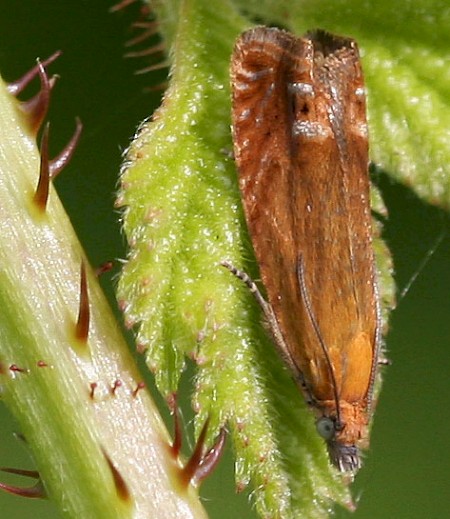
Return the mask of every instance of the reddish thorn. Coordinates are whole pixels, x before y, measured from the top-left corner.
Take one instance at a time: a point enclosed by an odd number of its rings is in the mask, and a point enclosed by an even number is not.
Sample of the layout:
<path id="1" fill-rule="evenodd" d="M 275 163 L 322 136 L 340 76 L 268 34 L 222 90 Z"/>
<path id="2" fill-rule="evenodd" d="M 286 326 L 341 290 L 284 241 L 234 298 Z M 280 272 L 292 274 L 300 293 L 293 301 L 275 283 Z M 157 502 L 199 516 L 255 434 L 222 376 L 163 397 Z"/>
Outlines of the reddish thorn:
<path id="1" fill-rule="evenodd" d="M 99 385 L 95 382 L 94 382 L 90 384 L 90 396 L 91 400 L 94 400 L 94 395 L 95 391 L 98 386 Z"/>
<path id="2" fill-rule="evenodd" d="M 137 342 L 136 345 L 136 351 L 141 354 L 144 354 L 148 348 L 148 344 L 144 343 L 141 343 Z M 151 366 L 148 368 L 154 373 L 155 373 L 157 369 L 157 366 L 155 365 L 153 367 Z M 125 323 L 126 328 L 127 327 L 127 323 Z"/>
<path id="3" fill-rule="evenodd" d="M 111 261 L 107 261 L 109 262 L 106 262 L 101 265 L 96 269 L 95 274 L 98 277 L 107 272 L 111 271 L 114 266 L 114 263 Z"/>
<path id="4" fill-rule="evenodd" d="M 134 75 L 140 75 L 145 73 L 163 69 L 165 68 L 169 68 L 170 66 L 169 62 L 165 60 L 165 61 L 160 62 L 145 68 L 137 70 Z"/>
<path id="5" fill-rule="evenodd" d="M 41 84 L 40 90 L 37 94 L 27 101 L 21 103 L 20 106 L 22 110 L 28 115 L 32 131 L 36 133 L 40 127 L 47 113 L 50 101 L 50 96 L 51 90 L 54 84 L 54 81 L 50 82 L 45 69 L 41 62 L 38 61 L 37 66 Z"/>
<path id="6" fill-rule="evenodd" d="M 15 364 L 11 364 L 13 365 L 10 365 L 9 370 L 13 372 L 26 373 L 28 373 L 28 369 L 24 368 L 21 368 Z"/>
<path id="7" fill-rule="evenodd" d="M 350 512 L 356 512 L 357 508 L 357 504 L 350 499 L 350 500 L 345 503 L 344 504 L 345 508 Z"/>
<path id="8" fill-rule="evenodd" d="M 123 0 L 113 6 L 108 10 L 111 12 L 116 12 L 136 2 L 138 0 Z"/>
<path id="9" fill-rule="evenodd" d="M 80 295 L 79 310 L 78 319 L 76 324 L 75 333 L 76 338 L 81 342 L 86 343 L 88 338 L 90 319 L 89 297 L 88 294 L 86 270 L 84 261 L 83 259 L 81 264 L 80 279 Z"/>
<path id="10" fill-rule="evenodd" d="M 46 494 L 44 488 L 40 479 L 40 474 L 36 471 L 32 471 L 20 469 L 8 468 L 5 467 L 0 469 L 3 472 L 15 474 L 36 479 L 38 479 L 37 483 L 30 487 L 20 487 L 9 485 L 4 483 L 0 483 L 0 488 L 9 493 L 23 497 L 30 498 L 42 498 L 46 497 Z"/>
<path id="11" fill-rule="evenodd" d="M 76 128 L 72 137 L 70 141 L 60 153 L 60 154 L 51 160 L 49 164 L 50 178 L 54 179 L 60 172 L 70 161 L 73 155 L 79 140 L 82 130 L 83 126 L 80 119 L 77 116 L 76 121 Z"/>
<path id="12" fill-rule="evenodd" d="M 167 396 L 166 401 L 167 404 L 172 415 L 177 405 L 177 394 L 176 392 L 172 392 Z"/>
<path id="13" fill-rule="evenodd" d="M 173 414 L 174 420 L 174 427 L 173 442 L 171 448 L 173 456 L 176 458 L 179 456 L 182 444 L 182 435 L 180 415 L 180 411 L 177 402 L 177 396 L 175 392 L 169 398 L 169 406 Z"/>
<path id="14" fill-rule="evenodd" d="M 13 95 L 16 96 L 22 92 L 39 73 L 39 61 L 34 67 L 17 80 L 8 84 L 7 87 L 8 92 Z M 41 62 L 41 66 L 45 68 L 52 63 L 61 55 L 61 51 L 56 51 L 53 55 Z"/>
<path id="15" fill-rule="evenodd" d="M 150 5 L 148 3 L 144 5 L 141 5 L 140 7 L 140 11 L 139 9 L 141 19 L 148 19 L 152 13 L 152 9 Z"/>
<path id="16" fill-rule="evenodd" d="M 102 451 L 112 474 L 117 494 L 120 499 L 124 501 L 130 501 L 130 493 L 127 485 L 124 479 L 116 467 L 115 467 L 110 458 L 102 447 Z"/>
<path id="17" fill-rule="evenodd" d="M 153 92 L 164 91 L 166 90 L 168 86 L 168 82 L 166 81 L 165 81 L 151 87 L 147 87 L 143 90 L 146 92 Z"/>
<path id="18" fill-rule="evenodd" d="M 129 330 L 133 328 L 133 327 L 136 323 L 136 321 L 132 318 L 128 319 L 125 319 L 124 324 L 126 328 L 127 329 Z M 139 352 L 139 347 L 138 350 Z"/>
<path id="19" fill-rule="evenodd" d="M 196 473 L 199 469 L 203 456 L 203 452 L 207 431 L 209 424 L 209 417 L 205 422 L 199 436 L 195 446 L 194 450 L 186 464 L 181 471 L 181 478 L 182 482 L 186 487 L 195 477 Z"/>
<path id="20" fill-rule="evenodd" d="M 207 477 L 214 471 L 220 460 L 224 451 L 226 436 L 226 432 L 225 428 L 221 428 L 219 435 L 211 449 L 203 456 L 193 476 L 192 480 L 193 484 L 197 486 Z"/>
<path id="21" fill-rule="evenodd" d="M 122 381 L 118 379 L 116 380 L 115 380 L 111 388 L 111 393 L 114 397 L 115 396 L 117 389 L 121 387 L 122 385 Z"/>
<path id="22" fill-rule="evenodd" d="M 132 27 L 137 28 L 144 28 L 144 29 L 152 27 L 157 27 L 159 26 L 159 22 L 157 21 L 148 21 L 144 20 L 146 21 L 137 21 L 133 23 L 132 22 Z"/>
<path id="23" fill-rule="evenodd" d="M 166 46 L 164 42 L 161 42 L 143 50 L 130 52 L 125 54 L 124 57 L 127 58 L 142 57 L 147 56 L 158 53 L 159 52 L 163 52 L 166 50 Z"/>
<path id="24" fill-rule="evenodd" d="M 48 367 L 48 365 L 45 361 L 41 360 L 40 359 L 37 363 L 37 367 Z"/>
<path id="25" fill-rule="evenodd" d="M 132 394 L 133 398 L 136 398 L 139 391 L 145 388 L 146 386 L 145 382 L 142 381 L 138 383 L 136 387 L 133 391 Z"/>
<path id="26" fill-rule="evenodd" d="M 0 471 L 13 474 L 20 475 L 31 478 L 38 479 L 40 478 L 40 475 L 38 471 L 22 469 L 19 469 L 7 467 L 2 467 L 1 466 Z"/>
<path id="27" fill-rule="evenodd" d="M 126 47 L 130 47 L 142 42 L 158 33 L 159 31 L 159 26 L 158 22 L 136 22 L 133 27 L 146 29 L 141 33 L 133 38 L 127 41 L 125 44 Z"/>
<path id="28" fill-rule="evenodd" d="M 241 493 L 247 488 L 248 484 L 249 483 L 244 481 L 240 481 L 236 483 L 236 493 Z"/>
<path id="29" fill-rule="evenodd" d="M 45 127 L 41 138 L 40 153 L 40 170 L 38 184 L 33 199 L 34 202 L 40 211 L 44 212 L 46 208 L 49 192 L 50 174 L 48 154 L 48 149 L 49 131 L 50 123 L 47 123 Z"/>

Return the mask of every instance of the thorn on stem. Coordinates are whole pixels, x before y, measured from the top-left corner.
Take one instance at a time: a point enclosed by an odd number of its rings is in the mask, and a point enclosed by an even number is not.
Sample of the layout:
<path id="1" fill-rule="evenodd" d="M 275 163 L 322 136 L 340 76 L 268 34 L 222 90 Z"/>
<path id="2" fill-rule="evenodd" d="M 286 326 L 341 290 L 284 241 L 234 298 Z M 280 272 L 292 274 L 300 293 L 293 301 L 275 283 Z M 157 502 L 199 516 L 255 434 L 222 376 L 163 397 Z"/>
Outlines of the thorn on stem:
<path id="1" fill-rule="evenodd" d="M 75 338 L 82 343 L 87 343 L 88 335 L 89 332 L 90 316 L 89 300 L 87 282 L 86 268 L 84 260 L 82 260 L 80 274 L 80 290 L 79 309 L 78 318 L 75 329 Z"/>
<path id="2" fill-rule="evenodd" d="M 126 53 L 124 57 L 127 58 L 143 57 L 162 52 L 165 52 L 166 48 L 166 46 L 164 42 L 160 42 L 160 43 L 154 45 L 146 49 Z"/>
<path id="3" fill-rule="evenodd" d="M 135 73 L 136 75 L 140 75 L 148 72 L 152 72 L 158 70 L 171 67 L 170 66 L 169 61 L 165 60 L 163 61 L 155 64 L 141 69 L 136 71 Z"/>
<path id="4" fill-rule="evenodd" d="M 110 469 L 114 482 L 117 494 L 119 498 L 123 501 L 130 501 L 130 493 L 127 485 L 124 479 L 117 468 L 115 467 L 110 458 L 102 447 L 102 451 L 105 458 Z"/>
<path id="5" fill-rule="evenodd" d="M 24 368 L 22 368 L 16 365 L 17 364 L 12 364 L 11 366 L 10 364 L 9 370 L 12 372 L 25 373 L 26 375 L 29 371 L 28 369 Z"/>
<path id="6" fill-rule="evenodd" d="M 77 116 L 76 121 L 76 127 L 74 133 L 72 137 L 68 143 L 60 153 L 54 158 L 50 161 L 49 165 L 50 177 L 52 180 L 67 166 L 71 159 L 73 155 L 79 140 L 83 127 L 81 121 Z"/>
<path id="7" fill-rule="evenodd" d="M 115 264 L 111 261 L 108 261 L 99 266 L 95 271 L 95 275 L 98 277 L 99 277 L 105 273 L 110 271 L 113 269 L 114 265 Z"/>
<path id="8" fill-rule="evenodd" d="M 116 380 L 115 380 L 111 388 L 111 393 L 114 397 L 116 394 L 117 389 L 122 386 L 122 381 L 118 379 Z"/>
<path id="9" fill-rule="evenodd" d="M 0 470 L 7 473 L 15 474 L 20 475 L 38 480 L 34 486 L 28 487 L 21 487 L 15 486 L 0 482 L 0 488 L 9 493 L 15 495 L 28 498 L 46 498 L 46 493 L 41 480 L 38 472 L 34 471 L 4 467 L 3 466 Z"/>
<path id="10" fill-rule="evenodd" d="M 95 391 L 98 386 L 98 384 L 96 382 L 92 382 L 90 385 L 90 393 L 89 395 L 91 400 L 94 400 L 94 397 Z"/>
<path id="11" fill-rule="evenodd" d="M 203 456 L 192 478 L 192 483 L 197 486 L 214 471 L 219 462 L 224 451 L 226 436 L 226 431 L 224 427 L 222 427 L 217 438 L 216 439 L 214 444 Z"/>
<path id="12" fill-rule="evenodd" d="M 31 82 L 39 73 L 40 68 L 38 63 L 34 67 L 25 73 L 22 77 L 15 81 L 11 82 L 7 85 L 7 89 L 9 93 L 15 96 L 19 95 Z M 61 51 L 57 51 L 46 59 L 40 63 L 42 67 L 46 68 L 58 58 L 62 53 Z"/>
<path id="13" fill-rule="evenodd" d="M 153 92 L 164 91 L 168 88 L 168 84 L 170 84 L 166 81 L 165 81 L 150 87 L 146 87 L 145 90 L 145 92 Z"/>
<path id="14" fill-rule="evenodd" d="M 48 144 L 50 123 L 47 123 L 42 134 L 40 148 L 40 171 L 38 183 L 33 199 L 34 203 L 41 212 L 45 211 L 48 199 L 50 178 L 50 173 L 48 151 Z"/>
<path id="15" fill-rule="evenodd" d="M 40 79 L 41 87 L 38 93 L 30 99 L 21 103 L 20 102 L 20 107 L 23 112 L 27 114 L 32 132 L 37 133 L 47 113 L 50 101 L 51 92 L 56 80 L 56 76 L 50 80 L 43 64 L 37 59 L 37 69 Z"/>
<path id="16" fill-rule="evenodd" d="M 112 14 L 112 12 L 116 12 L 123 9 L 128 6 L 136 2 L 138 0 L 121 0 L 121 1 L 111 7 L 109 10 Z"/>
<path id="17" fill-rule="evenodd" d="M 172 415 L 173 413 L 174 427 L 173 442 L 171 447 L 172 453 L 175 458 L 178 458 L 181 450 L 182 442 L 182 432 L 181 427 L 180 412 L 179 407 L 177 403 L 177 396 L 175 392 L 170 397 L 168 402 Z"/>
<path id="18" fill-rule="evenodd" d="M 193 453 L 185 465 L 180 472 L 180 479 L 183 486 L 187 487 L 190 483 L 195 486 L 199 486 L 202 481 L 213 472 L 219 461 L 223 453 L 225 444 L 226 434 L 225 428 L 222 428 L 214 444 L 206 453 L 204 452 L 207 432 L 209 424 L 209 417 L 203 426 L 195 446 Z M 174 443 L 172 447 L 172 452 L 179 454 L 181 447 L 181 434 L 179 424 L 175 420 L 175 436 Z M 177 421 L 178 412 L 174 415 Z"/>
<path id="19" fill-rule="evenodd" d="M 155 35 L 159 32 L 159 23 L 156 21 L 149 22 L 135 22 L 133 25 L 134 28 L 141 28 L 145 30 L 139 34 L 125 43 L 125 47 L 130 47 L 142 42 L 151 37 Z"/>
<path id="20" fill-rule="evenodd" d="M 133 390 L 132 394 L 133 398 L 136 398 L 139 391 L 145 389 L 146 385 L 145 382 L 141 381 L 139 381 L 135 389 Z"/>
<path id="21" fill-rule="evenodd" d="M 49 131 L 50 123 L 46 124 L 41 138 L 40 153 L 40 171 L 38 183 L 33 199 L 34 202 L 40 211 L 44 212 L 46 208 L 48 199 L 50 180 L 53 180 L 69 162 L 74 152 L 82 130 L 82 124 L 77 117 L 76 128 L 73 137 L 58 156 L 49 161 L 48 143 L 49 139 Z"/>

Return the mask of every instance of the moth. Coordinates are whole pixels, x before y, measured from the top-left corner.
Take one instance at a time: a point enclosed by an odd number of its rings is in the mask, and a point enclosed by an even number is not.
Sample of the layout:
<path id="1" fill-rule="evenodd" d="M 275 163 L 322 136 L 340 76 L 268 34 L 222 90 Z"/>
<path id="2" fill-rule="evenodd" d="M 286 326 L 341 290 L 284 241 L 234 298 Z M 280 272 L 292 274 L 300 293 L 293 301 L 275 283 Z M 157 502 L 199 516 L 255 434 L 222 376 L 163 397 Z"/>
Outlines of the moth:
<path id="1" fill-rule="evenodd" d="M 316 416 L 317 431 L 326 441 L 331 461 L 343 472 L 359 470 L 361 463 L 360 449 L 368 446 L 368 427 L 372 412 L 372 401 L 380 348 L 380 310 L 372 241 L 367 123 L 364 80 L 357 45 L 352 39 L 332 35 L 320 30 L 308 33 L 302 39 L 276 28 L 257 27 L 242 34 L 236 42 L 231 62 L 232 118 L 234 153 L 239 175 L 239 184 L 247 225 L 267 299 L 249 277 L 227 262 L 223 264 L 249 285 L 261 306 L 279 352 Z"/>

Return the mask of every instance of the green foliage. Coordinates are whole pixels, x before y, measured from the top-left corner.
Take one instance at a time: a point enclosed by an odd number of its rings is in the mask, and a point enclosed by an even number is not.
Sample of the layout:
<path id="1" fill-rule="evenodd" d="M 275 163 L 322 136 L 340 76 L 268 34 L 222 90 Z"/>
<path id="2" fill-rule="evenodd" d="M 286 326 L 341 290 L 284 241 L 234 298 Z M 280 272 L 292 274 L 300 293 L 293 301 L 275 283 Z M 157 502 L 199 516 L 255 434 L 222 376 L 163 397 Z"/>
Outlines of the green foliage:
<path id="1" fill-rule="evenodd" d="M 444 146 L 437 148 L 449 126 L 438 94 L 430 93 L 430 85 L 411 66 L 411 42 L 400 32 L 388 32 L 396 22 L 391 16 L 387 25 L 367 26 L 367 6 L 358 2 L 341 2 L 338 10 L 329 2 L 242 2 L 249 19 L 238 18 L 233 4 L 191 0 L 180 2 L 178 17 L 174 17 L 174 3 L 161 3 L 162 34 L 172 52 L 171 81 L 160 110 L 142 126 L 128 151 L 119 198 L 124 207 L 124 229 L 131 250 L 119 285 L 119 294 L 129 323 L 136 324 L 139 347 L 147 351 L 147 362 L 163 395 L 176 392 L 187 355 L 197 362 L 197 372 L 193 400 L 199 425 L 210 415 L 215 432 L 226 420 L 231 428 L 236 454 L 236 478 L 239 489 L 252 478 L 257 508 L 262 516 L 322 517 L 328 514 L 330 501 L 351 502 L 344 485 L 329 466 L 323 446 L 315 433 L 312 418 L 275 355 L 258 322 L 260 318 L 250 295 L 219 264 L 226 259 L 254 274 L 255 265 L 250 256 L 232 162 L 222 151 L 231 148 L 228 68 L 233 42 L 240 31 L 251 23 L 251 16 L 281 24 L 299 34 L 316 25 L 331 31 L 356 37 L 362 50 L 369 92 L 372 157 L 379 165 L 414 184 L 419 193 L 430 200 L 448 203 L 448 185 L 436 182 L 442 178 Z M 384 243 L 377 236 L 375 245 L 380 276 L 385 321 L 394 300 L 391 258 Z M 398 6 L 380 5 L 374 20 L 402 11 Z M 429 140 L 431 127 L 422 123 L 426 116 L 442 130 Z M 427 71 L 429 77 L 441 68 L 437 58 Z M 423 17 L 417 14 L 413 23 L 420 24 Z M 415 45 L 425 45 L 422 39 Z"/>
<path id="2" fill-rule="evenodd" d="M 251 479 L 257 509 L 263 517 L 326 517 L 333 501 L 349 503 L 348 491 L 330 468 L 324 448 L 315 431 L 313 419 L 275 353 L 260 324 L 260 313 L 247 290 L 218 264 L 226 258 L 257 277 L 245 230 L 233 162 L 225 153 L 230 150 L 228 63 L 235 36 L 255 21 L 280 24 L 298 34 L 315 27 L 355 37 L 361 47 L 368 89 L 372 160 L 396 178 L 412 186 L 423 199 L 448 207 L 449 77 L 447 67 L 449 10 L 445 1 L 395 2 L 251 0 L 231 2 L 166 0 L 156 8 L 173 62 L 171 83 L 155 119 L 142 125 L 130 148 L 119 197 L 124 205 L 124 228 L 131 249 L 119 290 L 128 323 L 137 325 L 139 345 L 148 349 L 147 360 L 164 395 L 176 390 L 188 355 L 198 366 L 193 397 L 198 427 L 211 415 L 210 440 L 225 421 L 229 424 L 236 454 L 236 479 L 239 490 Z M 130 429 L 106 440 L 119 455 L 119 466 L 137 458 L 145 465 L 153 444 L 148 431 L 156 423 L 156 435 L 168 441 L 157 417 L 131 413 L 128 399 L 107 400 L 118 414 L 87 416 L 89 376 L 77 368 L 68 349 L 60 348 L 68 334 L 59 335 L 61 319 L 46 311 L 68 307 L 59 298 L 63 291 L 70 301 L 70 321 L 77 313 L 79 260 L 83 255 L 61 213 L 54 213 L 48 237 L 56 228 L 67 257 L 58 248 L 59 267 L 47 264 L 48 242 L 37 240 L 23 204 L 17 212 L 8 208 L 9 216 L 20 218 L 13 226 L 3 217 L 3 230 L 25 229 L 28 233 L 15 253 L 11 245 L 17 238 L 2 234 L 2 265 L 18 266 L 24 248 L 35 242 L 39 250 L 28 256 L 43 270 L 29 278 L 29 287 L 39 279 L 33 299 L 19 291 L 20 275 L 6 267 L 1 274 L 1 361 L 33 367 L 30 377 L 11 377 L 3 387 L 5 402 L 12 409 L 26 435 L 51 495 L 61 510 L 72 510 L 73 516 L 113 517 L 118 512 L 109 474 L 96 439 L 105 437 L 110 423 L 130 424 Z M 31 193 L 35 185 L 38 156 L 32 142 L 23 152 L 18 146 L 24 131 L 12 132 L 9 113 L 2 111 L 2 178 L 22 178 L 23 160 L 28 178 L 25 193 Z M 123 345 L 109 316 L 100 327 L 104 345 L 94 363 L 80 363 L 102 380 L 104 392 L 116 373 L 131 372 L 130 387 L 139 380 L 128 357 L 123 365 L 108 364 Z M 385 310 L 392 305 L 393 289 L 389 256 L 382 241 L 375 241 Z M 47 373 L 34 366 L 42 356 L 55 368 Z M 161 479 L 152 477 L 157 470 L 149 465 L 145 481 L 160 485 Z M 101 299 L 94 299 L 98 313 L 110 316 Z M 139 455 L 122 450 L 127 444 L 136 446 Z M 52 301 L 52 306 L 43 313 L 40 301 Z M 243 19 L 236 10 L 239 6 L 246 15 Z"/>

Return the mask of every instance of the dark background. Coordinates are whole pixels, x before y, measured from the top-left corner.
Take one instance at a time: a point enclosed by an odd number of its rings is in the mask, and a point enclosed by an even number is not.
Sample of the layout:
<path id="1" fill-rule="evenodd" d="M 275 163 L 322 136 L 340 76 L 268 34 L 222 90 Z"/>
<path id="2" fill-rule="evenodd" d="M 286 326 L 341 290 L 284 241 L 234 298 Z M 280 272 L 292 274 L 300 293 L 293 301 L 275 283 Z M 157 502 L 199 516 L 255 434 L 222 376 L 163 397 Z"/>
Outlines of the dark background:
<path id="1" fill-rule="evenodd" d="M 355 494 L 360 503 L 354 519 L 424 519 L 442 518 L 449 515 L 450 416 L 448 398 L 450 391 L 450 241 L 448 219 L 445 213 L 422 203 L 408 190 L 382 175 L 377 178 L 389 209 L 389 218 L 385 226 L 385 236 L 393 252 L 399 288 L 405 286 L 443 232 L 442 241 L 392 315 L 387 345 L 392 365 L 387 371 L 373 431 L 370 454 L 355 486 Z M 45 58 L 59 48 L 65 52 L 49 70 L 62 76 L 55 89 L 49 118 L 52 122 L 51 157 L 61 149 L 72 134 L 75 116 L 80 116 L 84 124 L 82 140 L 71 164 L 56 182 L 59 193 L 91 261 L 95 266 L 110 259 L 125 257 L 124 242 L 113 205 L 122 151 L 127 145 L 139 121 L 150 115 L 159 102 L 159 93 L 144 93 L 144 88 L 160 80 L 164 75 L 134 76 L 134 71 L 146 65 L 145 60 L 123 60 L 124 42 L 132 35 L 129 26 L 136 18 L 137 5 L 117 14 L 107 13 L 111 3 L 105 0 L 65 2 L 20 0 L 0 0 L 0 70 L 5 80 L 14 80 L 33 65 L 36 57 Z M 205 483 L 202 493 L 211 518 L 254 517 L 247 504 L 248 496 L 234 496 L 232 460 L 228 456 L 213 476 Z M 34 468 L 27 449 L 14 435 L 19 429 L 5 408 L 0 405 L 0 466 Z M 49 502 L 29 501 L 0 493 L 1 516 L 11 518 L 46 518 L 59 517 Z M 101 280 L 108 294 L 113 296 L 113 271 Z M 349 517 L 348 512 L 338 511 L 337 518 Z"/>

